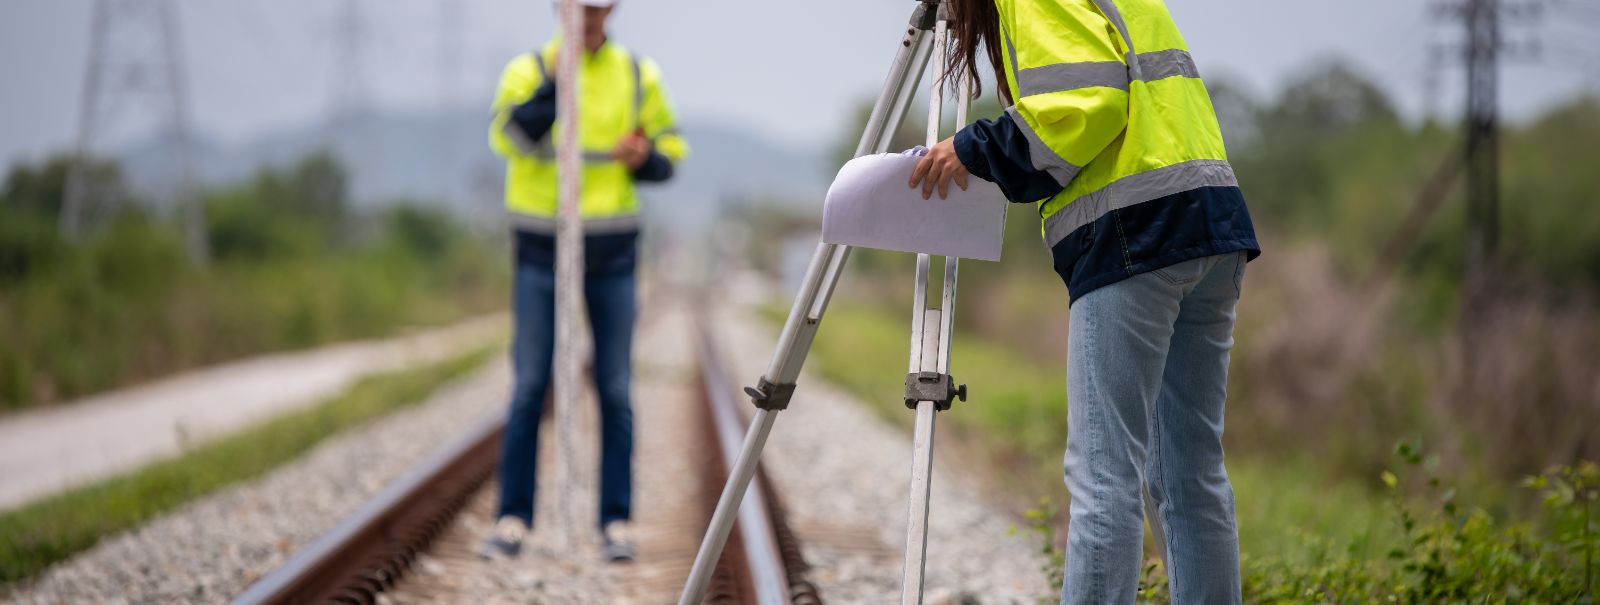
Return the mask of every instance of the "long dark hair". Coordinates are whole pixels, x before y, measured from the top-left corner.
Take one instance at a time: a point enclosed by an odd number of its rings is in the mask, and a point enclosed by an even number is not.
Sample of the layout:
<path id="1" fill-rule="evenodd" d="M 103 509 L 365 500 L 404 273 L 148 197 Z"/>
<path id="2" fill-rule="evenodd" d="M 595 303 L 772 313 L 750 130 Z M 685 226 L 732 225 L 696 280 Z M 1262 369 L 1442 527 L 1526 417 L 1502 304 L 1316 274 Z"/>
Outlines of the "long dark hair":
<path id="1" fill-rule="evenodd" d="M 949 31 L 952 46 L 945 68 L 945 84 L 949 83 L 952 74 L 964 73 L 973 83 L 972 94 L 975 99 L 982 95 L 982 84 L 979 78 L 976 60 L 979 45 L 982 44 L 996 75 L 996 89 L 1005 106 L 1014 103 L 1006 85 L 998 11 L 994 0 L 945 0 L 951 7 L 951 26 Z"/>

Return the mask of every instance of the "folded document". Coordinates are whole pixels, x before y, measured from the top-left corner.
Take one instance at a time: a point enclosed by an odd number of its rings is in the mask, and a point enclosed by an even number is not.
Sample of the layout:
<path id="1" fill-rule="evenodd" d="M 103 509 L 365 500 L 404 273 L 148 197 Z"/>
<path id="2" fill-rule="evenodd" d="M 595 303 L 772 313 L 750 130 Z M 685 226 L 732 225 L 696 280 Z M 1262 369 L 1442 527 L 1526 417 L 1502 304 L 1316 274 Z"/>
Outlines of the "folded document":
<path id="1" fill-rule="evenodd" d="M 992 183 L 973 177 L 968 178 L 968 189 L 963 191 L 951 181 L 946 199 L 940 199 L 936 193 L 928 200 L 921 199 L 921 186 L 914 189 L 908 186 L 911 173 L 918 162 L 921 148 L 901 154 L 884 154 L 864 156 L 852 160 L 842 167 L 827 193 L 823 213 L 823 241 L 827 243 L 993 261 L 1000 260 L 1007 203 L 999 189 Z"/>

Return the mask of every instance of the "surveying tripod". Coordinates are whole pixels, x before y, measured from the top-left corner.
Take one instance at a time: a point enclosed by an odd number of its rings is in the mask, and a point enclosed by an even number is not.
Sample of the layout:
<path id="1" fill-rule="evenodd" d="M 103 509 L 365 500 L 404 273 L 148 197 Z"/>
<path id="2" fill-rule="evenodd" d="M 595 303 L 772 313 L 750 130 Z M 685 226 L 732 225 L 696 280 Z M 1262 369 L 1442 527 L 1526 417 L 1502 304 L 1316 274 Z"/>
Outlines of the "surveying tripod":
<path id="1" fill-rule="evenodd" d="M 721 554 L 778 413 L 787 408 L 796 387 L 796 380 L 850 252 L 850 246 L 818 243 L 767 370 L 755 387 L 745 388 L 757 408 L 699 550 L 678 604 L 700 605 L 713 570 Z M 905 404 L 916 412 L 902 588 L 902 604 L 921 603 L 923 593 L 934 432 L 936 411 L 948 410 L 955 399 L 966 400 L 966 385 L 957 386 L 949 371 L 958 258 L 944 257 L 940 307 L 928 307 L 931 256 L 917 254 L 909 370 L 906 380 Z M 886 152 L 896 128 L 904 116 L 931 56 L 938 50 L 927 124 L 927 145 L 931 147 L 939 141 L 949 17 L 947 5 L 941 0 L 918 0 L 881 93 L 875 103 L 854 156 Z M 965 124 L 970 103 L 970 82 L 960 79 L 955 123 Z"/>

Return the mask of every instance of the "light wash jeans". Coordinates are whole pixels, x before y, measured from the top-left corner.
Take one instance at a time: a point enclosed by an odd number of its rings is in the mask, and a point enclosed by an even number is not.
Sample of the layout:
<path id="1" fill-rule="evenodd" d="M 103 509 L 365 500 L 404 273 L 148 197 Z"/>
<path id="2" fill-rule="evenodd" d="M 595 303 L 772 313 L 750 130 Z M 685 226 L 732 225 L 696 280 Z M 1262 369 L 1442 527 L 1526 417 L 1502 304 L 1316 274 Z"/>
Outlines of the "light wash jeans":
<path id="1" fill-rule="evenodd" d="M 1221 443 L 1229 353 L 1247 253 L 1237 252 L 1191 260 L 1140 275 L 1088 292 L 1071 305 L 1068 369 L 1069 433 L 1064 475 L 1071 499 L 1063 604 L 1133 604 L 1139 580 L 1145 519 L 1141 485 L 1147 486 L 1163 533 L 1173 603 L 1241 603 L 1238 545 L 1233 493 L 1225 470 Z"/>

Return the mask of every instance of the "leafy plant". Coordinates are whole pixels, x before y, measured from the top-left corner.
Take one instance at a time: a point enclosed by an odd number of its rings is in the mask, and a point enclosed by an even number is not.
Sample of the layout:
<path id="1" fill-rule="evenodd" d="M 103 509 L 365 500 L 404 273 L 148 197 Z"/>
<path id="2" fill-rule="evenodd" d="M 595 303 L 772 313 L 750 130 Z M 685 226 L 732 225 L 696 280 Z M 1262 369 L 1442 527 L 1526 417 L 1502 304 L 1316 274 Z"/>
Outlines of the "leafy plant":
<path id="1" fill-rule="evenodd" d="M 1047 495 L 1039 499 L 1037 506 L 1026 510 L 1024 516 L 1027 531 L 1039 541 L 1039 557 L 1040 571 L 1045 575 L 1047 583 L 1055 594 L 1060 594 L 1064 582 L 1065 560 L 1065 551 L 1057 546 L 1056 533 L 1056 520 L 1060 514 L 1060 510 Z M 1041 599 L 1042 603 L 1055 602 L 1055 598 Z M 1019 530 L 1013 525 L 1010 532 L 1015 535 Z"/>

